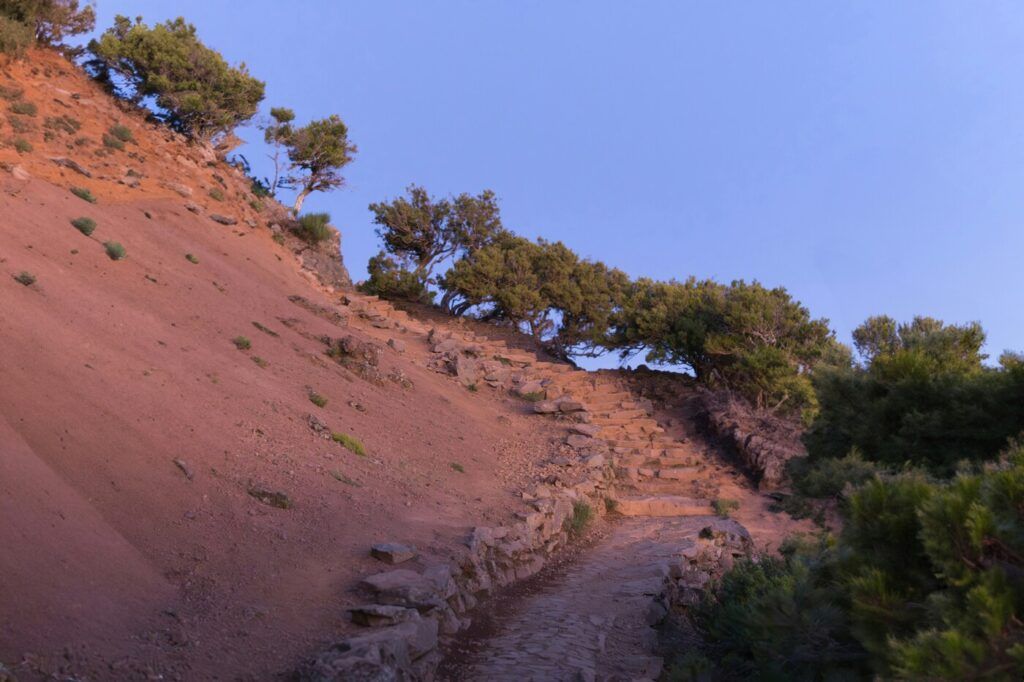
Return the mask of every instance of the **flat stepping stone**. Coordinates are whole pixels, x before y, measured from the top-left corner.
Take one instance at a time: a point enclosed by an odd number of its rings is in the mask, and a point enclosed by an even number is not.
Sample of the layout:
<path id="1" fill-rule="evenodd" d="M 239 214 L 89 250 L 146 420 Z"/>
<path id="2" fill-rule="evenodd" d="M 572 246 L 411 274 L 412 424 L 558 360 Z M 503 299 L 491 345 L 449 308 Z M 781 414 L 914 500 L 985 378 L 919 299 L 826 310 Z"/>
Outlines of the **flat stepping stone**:
<path id="1" fill-rule="evenodd" d="M 709 515 L 713 513 L 710 501 L 706 499 L 664 495 L 656 495 L 652 496 L 628 497 L 617 499 L 616 511 L 625 516 L 671 516 L 676 517 Z"/>

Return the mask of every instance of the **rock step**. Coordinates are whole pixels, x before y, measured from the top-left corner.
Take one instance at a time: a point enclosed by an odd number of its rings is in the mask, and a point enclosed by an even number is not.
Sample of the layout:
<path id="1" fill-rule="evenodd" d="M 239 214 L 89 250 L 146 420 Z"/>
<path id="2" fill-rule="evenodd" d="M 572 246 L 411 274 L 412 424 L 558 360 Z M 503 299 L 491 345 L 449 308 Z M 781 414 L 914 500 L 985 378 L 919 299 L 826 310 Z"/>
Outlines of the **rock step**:
<path id="1" fill-rule="evenodd" d="M 652 451 L 657 450 L 663 452 L 669 450 L 678 450 L 679 447 L 677 442 L 666 437 L 644 438 L 639 438 L 635 436 L 628 438 L 605 438 L 607 445 L 612 448 L 621 448 L 625 451 L 633 450 L 642 451 Z"/>
<path id="2" fill-rule="evenodd" d="M 695 458 L 689 457 L 675 457 L 626 455 L 624 456 L 616 456 L 616 463 L 621 466 L 625 466 L 653 468 L 691 467 L 698 463 Z"/>
<path id="3" fill-rule="evenodd" d="M 642 516 L 673 516 L 677 517 L 690 516 L 703 516 L 712 514 L 711 502 L 705 499 L 666 495 L 650 495 L 646 496 L 633 496 L 617 498 L 616 511 L 625 516 L 635 517 Z"/>
<path id="4" fill-rule="evenodd" d="M 647 418 L 647 413 L 643 410 L 638 408 L 628 409 L 609 410 L 601 411 L 595 409 L 588 403 L 591 408 L 592 415 L 595 421 L 609 419 L 624 419 Z"/>
<path id="5" fill-rule="evenodd" d="M 660 428 L 656 420 L 645 416 L 613 417 L 600 417 L 592 413 L 593 423 L 605 426 L 615 426 L 628 425 L 648 427 L 648 430 L 652 431 L 657 428 Z"/>

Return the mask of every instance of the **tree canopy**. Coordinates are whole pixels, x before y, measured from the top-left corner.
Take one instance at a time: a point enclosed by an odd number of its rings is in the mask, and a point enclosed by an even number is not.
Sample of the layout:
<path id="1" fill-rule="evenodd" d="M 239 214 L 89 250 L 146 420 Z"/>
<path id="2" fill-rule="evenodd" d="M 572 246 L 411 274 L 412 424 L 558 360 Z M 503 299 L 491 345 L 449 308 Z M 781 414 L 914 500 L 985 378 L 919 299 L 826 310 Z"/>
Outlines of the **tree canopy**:
<path id="1" fill-rule="evenodd" d="M 83 34 L 92 30 L 95 25 L 95 11 L 91 4 L 82 4 L 77 0 L 0 0 L 0 51 L 11 54 L 20 54 L 34 41 L 40 45 L 59 46 L 66 37 Z"/>
<path id="2" fill-rule="evenodd" d="M 244 64 L 231 67 L 219 53 L 204 45 L 197 36 L 195 27 L 181 17 L 150 27 L 138 19 L 134 22 L 120 15 L 115 18 L 114 25 L 88 45 L 93 56 L 88 67 L 102 80 L 111 84 L 119 94 L 137 102 L 148 96 L 154 96 L 162 118 L 173 127 L 198 140 L 207 141 L 252 118 L 264 96 L 264 83 L 249 74 Z"/>

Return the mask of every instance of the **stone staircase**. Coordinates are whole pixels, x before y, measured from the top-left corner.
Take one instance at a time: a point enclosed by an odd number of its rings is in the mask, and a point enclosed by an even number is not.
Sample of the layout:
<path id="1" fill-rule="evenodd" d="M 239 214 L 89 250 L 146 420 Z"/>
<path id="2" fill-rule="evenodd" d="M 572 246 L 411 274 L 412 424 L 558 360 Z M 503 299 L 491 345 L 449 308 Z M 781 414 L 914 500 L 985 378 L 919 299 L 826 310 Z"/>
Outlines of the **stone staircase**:
<path id="1" fill-rule="evenodd" d="M 504 389 L 539 402 L 535 403 L 535 411 L 565 422 L 574 435 L 568 436 L 568 442 L 586 455 L 601 451 L 610 457 L 618 480 L 616 511 L 625 516 L 686 517 L 713 514 L 711 500 L 718 492 L 700 455 L 689 443 L 671 438 L 653 416 L 653 406 L 649 400 L 637 395 L 616 370 L 583 371 L 566 364 L 540 360 L 533 352 L 510 348 L 504 341 L 485 338 L 470 331 L 450 329 L 441 332 L 413 318 L 377 297 L 345 292 L 341 302 L 371 327 L 380 330 L 399 330 L 407 336 L 424 336 L 433 352 L 450 360 L 458 354 L 475 357 L 483 381 L 495 389 Z"/>

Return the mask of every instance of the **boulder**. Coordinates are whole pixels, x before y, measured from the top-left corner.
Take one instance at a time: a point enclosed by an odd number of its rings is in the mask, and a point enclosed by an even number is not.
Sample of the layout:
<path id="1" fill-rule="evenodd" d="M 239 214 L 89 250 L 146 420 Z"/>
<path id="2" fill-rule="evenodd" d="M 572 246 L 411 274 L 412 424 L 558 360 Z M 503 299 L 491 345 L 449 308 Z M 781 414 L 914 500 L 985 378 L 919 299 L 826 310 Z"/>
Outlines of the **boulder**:
<path id="1" fill-rule="evenodd" d="M 566 443 L 571 447 L 578 449 L 583 449 L 595 444 L 595 438 L 574 433 L 569 435 L 566 439 Z"/>
<path id="2" fill-rule="evenodd" d="M 561 400 L 558 405 L 560 411 L 566 413 L 582 411 L 586 408 L 581 402 L 572 400 Z"/>
<path id="3" fill-rule="evenodd" d="M 232 216 L 226 216 L 219 214 L 210 214 L 210 219 L 217 223 L 230 226 L 237 224 L 238 220 Z"/>
<path id="4" fill-rule="evenodd" d="M 574 424 L 569 427 L 570 432 L 587 437 L 596 437 L 601 430 L 599 425 L 584 423 L 580 423 L 578 424 Z"/>
<path id="5" fill-rule="evenodd" d="M 541 401 L 534 404 L 533 411 L 538 414 L 550 414 L 557 413 L 559 410 L 558 404 L 553 401 Z"/>
<path id="6" fill-rule="evenodd" d="M 545 392 L 543 385 L 538 381 L 527 381 L 519 386 L 516 390 L 517 395 L 522 396 L 534 395 L 539 394 L 543 395 Z"/>
<path id="7" fill-rule="evenodd" d="M 396 543 L 379 543 L 372 546 L 371 551 L 371 555 L 375 558 L 389 564 L 398 564 L 413 559 L 416 555 L 416 548 Z"/>
<path id="8" fill-rule="evenodd" d="M 368 627 L 383 627 L 409 621 L 419 617 L 419 612 L 414 609 L 391 605 L 373 604 L 355 607 L 348 610 L 353 623 Z"/>
<path id="9" fill-rule="evenodd" d="M 404 340 L 394 338 L 390 338 L 387 343 L 393 350 L 399 353 L 404 353 L 406 350 L 406 344 Z"/>

